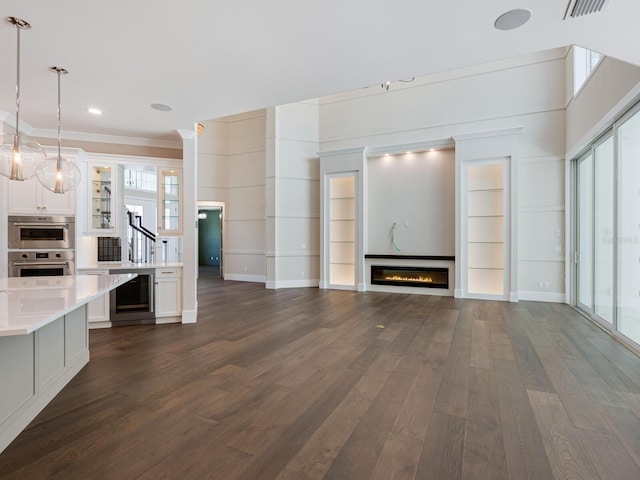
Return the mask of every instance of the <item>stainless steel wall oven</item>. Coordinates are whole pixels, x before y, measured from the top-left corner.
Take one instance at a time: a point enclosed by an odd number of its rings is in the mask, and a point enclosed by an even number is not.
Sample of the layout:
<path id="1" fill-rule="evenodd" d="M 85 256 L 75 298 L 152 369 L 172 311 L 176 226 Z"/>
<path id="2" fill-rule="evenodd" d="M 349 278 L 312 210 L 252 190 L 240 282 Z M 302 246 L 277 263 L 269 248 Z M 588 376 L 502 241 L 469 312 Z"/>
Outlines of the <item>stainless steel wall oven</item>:
<path id="1" fill-rule="evenodd" d="M 51 251 L 38 250 L 34 251 L 14 251 L 8 252 L 8 277 L 58 276 L 74 274 L 74 252 L 71 250 L 63 250 Z"/>
<path id="2" fill-rule="evenodd" d="M 72 216 L 8 216 L 8 249 L 15 249 L 29 250 L 33 249 L 73 249 L 75 241 L 75 218 Z"/>

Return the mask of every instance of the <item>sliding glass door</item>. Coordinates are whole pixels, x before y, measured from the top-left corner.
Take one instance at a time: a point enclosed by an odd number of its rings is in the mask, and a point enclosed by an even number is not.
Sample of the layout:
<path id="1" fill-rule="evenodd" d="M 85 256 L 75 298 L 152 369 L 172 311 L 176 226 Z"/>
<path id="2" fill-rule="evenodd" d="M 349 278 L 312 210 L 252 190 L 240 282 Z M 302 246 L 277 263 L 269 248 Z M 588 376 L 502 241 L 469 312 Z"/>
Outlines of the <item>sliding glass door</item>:
<path id="1" fill-rule="evenodd" d="M 593 155 L 589 153 L 578 161 L 577 172 L 577 184 L 578 188 L 577 203 L 577 247 L 576 251 L 577 267 L 577 302 L 579 307 L 587 313 L 591 313 L 593 304 L 592 296 L 593 280 Z"/>
<path id="2" fill-rule="evenodd" d="M 618 271 L 617 324 L 619 332 L 640 345 L 640 111 L 623 120 L 617 131 L 618 183 L 618 256 L 617 267 Z"/>
<path id="3" fill-rule="evenodd" d="M 611 327 L 613 323 L 614 256 L 614 244 L 613 240 L 614 224 L 614 160 L 613 137 L 609 136 L 594 147 L 594 240 L 594 279 L 594 313 L 600 321 Z"/>
<path id="4" fill-rule="evenodd" d="M 575 168 L 575 305 L 614 334 L 631 341 L 640 349 L 640 105 L 615 123 L 610 132 L 599 139 L 576 161 Z"/>

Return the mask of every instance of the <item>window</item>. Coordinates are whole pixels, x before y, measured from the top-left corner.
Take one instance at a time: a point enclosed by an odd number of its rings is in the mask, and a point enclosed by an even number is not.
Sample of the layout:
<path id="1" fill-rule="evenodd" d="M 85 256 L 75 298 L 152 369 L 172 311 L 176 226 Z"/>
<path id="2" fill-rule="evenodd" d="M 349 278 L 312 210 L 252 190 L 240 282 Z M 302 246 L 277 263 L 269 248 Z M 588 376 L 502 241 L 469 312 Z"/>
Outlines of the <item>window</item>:
<path id="1" fill-rule="evenodd" d="M 157 176 L 155 172 L 143 171 L 141 170 L 125 169 L 125 187 L 129 189 L 136 189 L 155 192 L 157 188 Z"/>
<path id="2" fill-rule="evenodd" d="M 596 67 L 602 59 L 603 55 L 597 52 L 580 47 L 574 45 L 573 49 L 574 67 L 574 96 L 578 93 Z"/>

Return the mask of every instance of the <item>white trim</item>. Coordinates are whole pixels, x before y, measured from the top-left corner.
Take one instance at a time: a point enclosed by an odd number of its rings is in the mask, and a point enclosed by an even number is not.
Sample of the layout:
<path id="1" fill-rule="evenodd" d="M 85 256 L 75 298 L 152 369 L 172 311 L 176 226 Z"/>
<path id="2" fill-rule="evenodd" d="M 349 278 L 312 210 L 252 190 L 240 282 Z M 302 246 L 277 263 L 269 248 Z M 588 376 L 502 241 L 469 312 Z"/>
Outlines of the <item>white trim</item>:
<path id="1" fill-rule="evenodd" d="M 182 317 L 180 316 L 170 316 L 168 317 L 156 317 L 156 322 L 154 322 L 158 325 L 161 324 L 182 323 L 195 323 L 197 322 L 193 321 L 182 322 Z"/>
<path id="2" fill-rule="evenodd" d="M 270 281 L 266 282 L 266 289 L 271 289 L 294 288 L 299 288 L 318 287 L 320 282 L 316 279 L 306 279 L 304 280 L 288 280 Z"/>
<path id="3" fill-rule="evenodd" d="M 305 219 L 318 220 L 320 217 L 320 215 L 315 213 L 293 213 L 289 212 L 285 214 L 280 214 L 276 212 L 267 212 L 266 217 L 267 218 L 290 219 Z"/>
<path id="4" fill-rule="evenodd" d="M 261 217 L 263 218 L 230 218 L 226 215 L 225 220 L 227 223 L 242 222 L 265 222 L 267 218 Z"/>
<path id="5" fill-rule="evenodd" d="M 358 283 L 357 287 L 357 291 L 359 292 L 363 292 L 367 291 L 367 287 L 366 283 Z"/>
<path id="6" fill-rule="evenodd" d="M 340 290 L 344 290 L 353 291 L 357 290 L 357 287 L 353 285 L 334 285 L 329 283 L 326 288 L 331 289 Z"/>
<path id="7" fill-rule="evenodd" d="M 455 144 L 452 138 L 446 138 L 427 141 L 376 147 L 367 147 L 365 151 L 367 158 L 376 158 L 387 154 L 391 155 L 404 153 L 409 150 L 415 153 L 422 151 L 426 151 L 430 149 L 453 149 Z"/>
<path id="8" fill-rule="evenodd" d="M 86 157 L 87 156 L 91 157 L 88 160 L 95 163 L 107 162 L 116 163 L 122 165 L 131 165 L 160 166 L 182 167 L 183 163 L 183 159 L 173 159 L 161 157 L 154 157 L 140 156 L 121 154 L 101 153 L 87 152 L 81 149 L 75 149 L 79 152 L 84 152 Z M 51 149 L 55 147 L 47 147 Z"/>
<path id="9" fill-rule="evenodd" d="M 328 282 L 324 281 L 320 281 L 318 287 L 321 289 L 327 289 L 328 287 Z"/>
<path id="10" fill-rule="evenodd" d="M 176 130 L 180 136 L 183 141 L 187 140 L 193 140 L 196 135 L 195 127 L 194 129 L 178 129 Z"/>
<path id="11" fill-rule="evenodd" d="M 520 301 L 536 301 L 554 303 L 566 303 L 566 297 L 565 293 L 559 292 L 548 292 L 526 291 L 519 291 L 518 294 Z"/>
<path id="12" fill-rule="evenodd" d="M 555 211 L 560 212 L 564 212 L 566 209 L 565 205 L 555 205 L 550 206 L 525 206 L 519 207 L 518 211 L 523 213 L 532 212 L 553 212 Z"/>
<path id="13" fill-rule="evenodd" d="M 509 301 L 513 303 L 518 303 L 519 301 L 519 296 L 518 292 L 510 292 L 510 296 Z"/>
<path id="14" fill-rule="evenodd" d="M 239 281 L 245 282 L 262 283 L 266 283 L 266 275 L 248 275 L 238 274 L 224 273 L 224 280 Z"/>
<path id="15" fill-rule="evenodd" d="M 262 256 L 266 253 L 262 250 L 232 250 L 228 249 L 230 250 L 224 250 L 225 255 L 226 254 L 233 255 L 258 255 Z"/>
<path id="16" fill-rule="evenodd" d="M 454 289 L 454 298 L 464 298 L 463 295 L 463 290 L 461 289 Z"/>
<path id="17" fill-rule="evenodd" d="M 336 150 L 332 150 L 324 152 L 318 152 L 318 155 L 320 158 L 332 156 L 348 155 L 355 154 L 364 154 L 366 150 L 366 147 L 355 147 L 351 148 L 341 149 Z M 330 172 L 325 172 L 328 173 Z"/>
<path id="18" fill-rule="evenodd" d="M 90 133 L 62 131 L 62 140 L 69 140 L 84 141 L 94 143 L 101 143 L 123 145 L 165 148 L 178 150 L 182 150 L 182 140 L 164 140 L 136 137 L 115 136 L 109 135 Z M 21 129 L 32 137 L 49 138 L 57 138 L 57 131 L 46 129 L 28 128 Z"/>
<path id="19" fill-rule="evenodd" d="M 508 301 L 508 295 L 503 295 L 483 294 L 471 293 L 467 293 L 467 296 L 463 298 L 474 299 L 484 300 L 497 301 Z"/>
<path id="20" fill-rule="evenodd" d="M 520 126 L 518 127 L 506 128 L 493 130 L 481 131 L 473 133 L 463 134 L 457 134 L 452 136 L 455 142 L 478 139 L 484 139 L 493 137 L 513 135 L 519 135 L 525 127 Z M 476 160 L 475 158 L 472 160 Z"/>
<path id="21" fill-rule="evenodd" d="M 195 310 L 183 310 L 182 313 L 182 318 L 181 323 L 186 324 L 192 324 L 197 322 L 197 301 Z"/>
<path id="22" fill-rule="evenodd" d="M 280 251 L 278 252 L 268 252 L 264 255 L 268 258 L 299 257 L 320 257 L 320 251 L 294 251 L 284 252 Z"/>
<path id="23" fill-rule="evenodd" d="M 112 328 L 112 323 L 109 321 L 89 321 L 88 324 L 88 328 L 89 330 L 96 329 Z M 108 270 L 106 270 L 106 271 L 108 275 Z"/>

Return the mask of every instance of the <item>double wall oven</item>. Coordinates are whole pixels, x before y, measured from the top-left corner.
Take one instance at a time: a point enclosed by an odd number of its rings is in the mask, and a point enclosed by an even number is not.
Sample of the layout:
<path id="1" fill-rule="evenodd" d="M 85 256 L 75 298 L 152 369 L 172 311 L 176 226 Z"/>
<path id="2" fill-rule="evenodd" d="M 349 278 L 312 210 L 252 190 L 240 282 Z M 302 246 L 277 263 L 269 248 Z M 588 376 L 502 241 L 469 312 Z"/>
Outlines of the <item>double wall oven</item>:
<path id="1" fill-rule="evenodd" d="M 8 216 L 8 276 L 15 277 L 51 276 L 73 275 L 75 268 L 75 218 L 71 216 Z"/>

